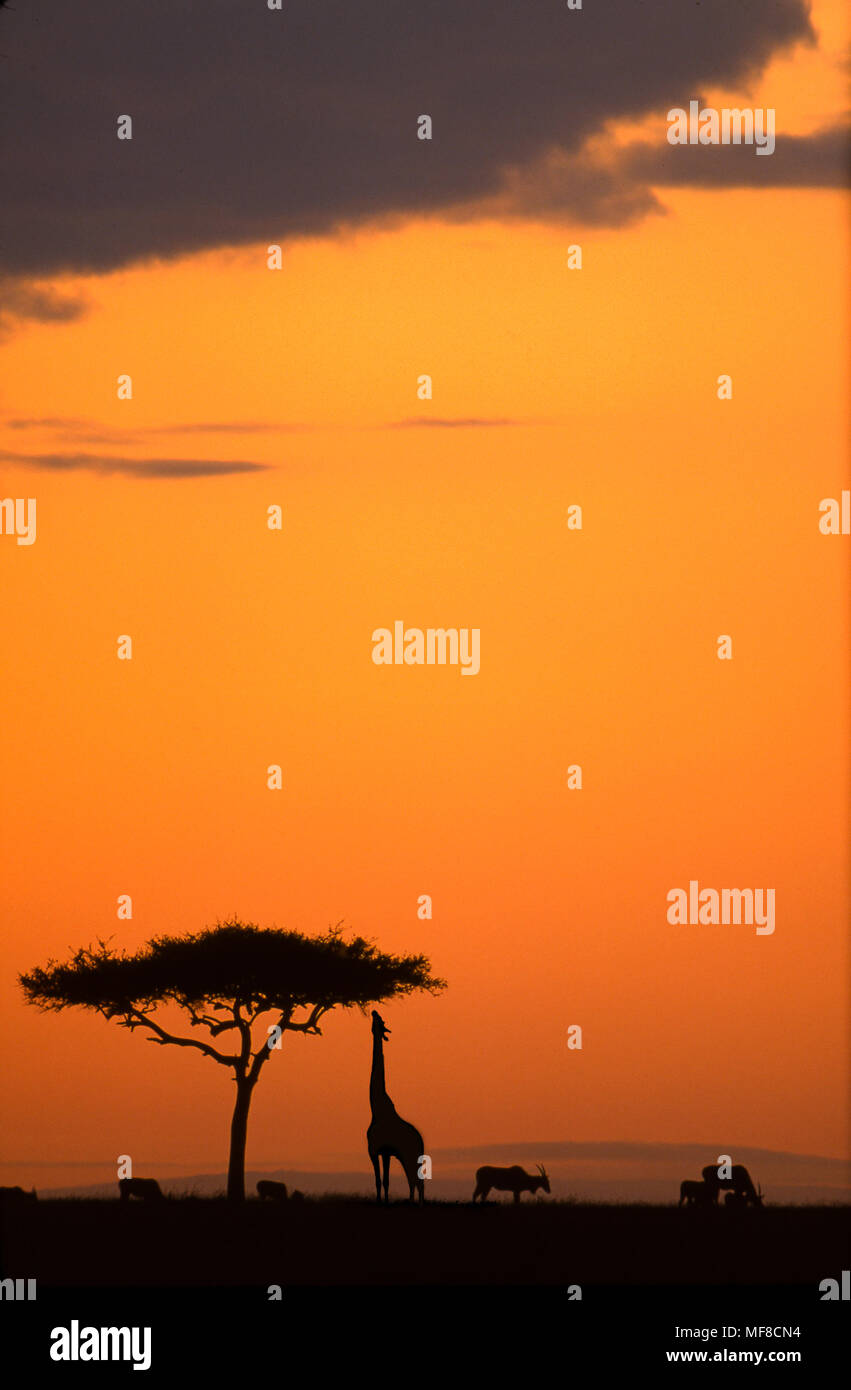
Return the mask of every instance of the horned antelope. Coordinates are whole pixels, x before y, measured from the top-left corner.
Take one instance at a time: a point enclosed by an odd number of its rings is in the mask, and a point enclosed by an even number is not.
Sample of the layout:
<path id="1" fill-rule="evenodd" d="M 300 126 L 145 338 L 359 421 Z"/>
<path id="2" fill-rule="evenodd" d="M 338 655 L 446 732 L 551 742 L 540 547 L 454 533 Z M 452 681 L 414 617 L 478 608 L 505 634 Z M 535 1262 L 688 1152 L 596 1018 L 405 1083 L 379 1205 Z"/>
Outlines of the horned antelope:
<path id="1" fill-rule="evenodd" d="M 157 1180 L 150 1178 L 124 1178 L 118 1180 L 120 1199 L 128 1202 L 133 1196 L 145 1201 L 163 1201 L 164 1197 Z"/>
<path id="2" fill-rule="evenodd" d="M 731 1167 L 731 1174 L 730 1178 L 720 1179 L 716 1165 L 709 1165 L 702 1170 L 703 1179 L 713 1190 L 713 1201 L 717 1202 L 718 1191 L 728 1189 L 734 1192 L 744 1205 L 751 1204 L 762 1208 L 764 1195 L 761 1186 L 757 1192 L 745 1166 L 737 1164 Z"/>
<path id="3" fill-rule="evenodd" d="M 679 1206 L 685 1205 L 689 1206 L 708 1205 L 715 1202 L 715 1189 L 706 1182 L 685 1180 L 680 1184 L 680 1197 Z"/>
<path id="4" fill-rule="evenodd" d="M 488 1166 L 480 1167 L 476 1173 L 476 1187 L 473 1194 L 473 1203 L 479 1195 L 485 1202 L 491 1189 L 499 1191 L 511 1191 L 514 1195 L 514 1202 L 519 1204 L 521 1192 L 528 1191 L 534 1195 L 541 1188 L 549 1194 L 551 1190 L 547 1173 L 542 1164 L 537 1164 L 539 1176 L 531 1175 L 518 1165 L 505 1168 Z"/>
<path id="5" fill-rule="evenodd" d="M 287 1187 L 285 1183 L 272 1180 L 259 1180 L 256 1185 L 258 1195 L 260 1199 L 267 1199 L 280 1202 L 287 1201 L 289 1196 Z"/>

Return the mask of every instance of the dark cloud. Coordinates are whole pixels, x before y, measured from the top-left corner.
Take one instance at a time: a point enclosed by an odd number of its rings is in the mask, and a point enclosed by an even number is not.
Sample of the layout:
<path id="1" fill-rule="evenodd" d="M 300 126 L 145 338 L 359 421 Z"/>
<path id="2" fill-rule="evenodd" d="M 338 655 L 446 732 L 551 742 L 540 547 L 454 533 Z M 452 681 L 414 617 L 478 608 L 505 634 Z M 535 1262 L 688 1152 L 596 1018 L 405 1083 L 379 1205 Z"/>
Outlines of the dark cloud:
<path id="1" fill-rule="evenodd" d="M 552 148 L 525 166 L 506 169 L 500 191 L 474 204 L 464 204 L 448 210 L 448 216 L 468 218 L 476 214 L 501 218 L 538 218 L 576 221 L 589 226 L 628 226 L 649 215 L 665 213 L 664 207 L 648 185 L 639 181 L 592 137 L 586 146 L 574 153 Z"/>
<path id="2" fill-rule="evenodd" d="M 132 459 L 117 456 L 47 453 L 31 455 L 0 450 L 0 461 L 55 472 L 86 470 L 103 475 L 120 474 L 130 477 L 150 479 L 172 479 L 222 476 L 262 471 L 269 465 L 241 460 L 214 461 L 206 460 L 162 458 Z"/>
<path id="3" fill-rule="evenodd" d="M 499 196 L 509 179 L 522 199 L 505 210 L 523 214 L 524 172 L 557 150 L 564 159 L 564 186 L 542 198 L 539 209 L 606 225 L 624 225 L 658 206 L 646 185 L 621 183 L 617 175 L 578 157 L 587 141 L 611 119 L 664 113 L 706 87 L 747 83 L 776 52 L 797 41 L 815 42 L 807 0 L 594 0 L 578 12 L 560 0 L 287 0 L 281 11 L 231 0 L 29 0 L 6 14 L 0 128 L 3 132 L 0 177 L 5 199 L 0 269 L 32 276 L 66 270 L 103 271 L 135 260 L 319 232 L 369 219 L 454 209 Z M 416 140 L 416 120 L 424 112 L 434 120 L 434 140 Z M 116 121 L 124 113 L 133 116 L 133 140 L 116 139 Z"/>
<path id="4" fill-rule="evenodd" d="M 849 132 L 846 126 L 834 126 L 808 136 L 777 135 L 775 149 L 771 155 L 757 156 L 755 145 L 680 146 L 640 144 L 629 148 L 619 166 L 625 179 L 667 186 L 744 187 L 833 187 L 845 185 L 849 174 Z"/>
<path id="5" fill-rule="evenodd" d="M 589 225 L 624 226 L 666 209 L 652 188 L 687 186 L 722 188 L 839 187 L 848 183 L 849 129 L 842 124 L 805 136 L 778 135 L 772 155 L 756 155 L 756 145 L 670 145 L 663 134 L 657 143 L 637 142 L 614 151 L 594 140 L 574 155 L 553 149 L 526 167 L 507 171 L 504 185 L 498 194 L 479 203 L 478 212 L 505 218 L 529 217 L 575 219 Z M 456 215 L 470 216 L 472 207 L 456 209 Z M 659 131 L 668 130 L 663 112 Z"/>

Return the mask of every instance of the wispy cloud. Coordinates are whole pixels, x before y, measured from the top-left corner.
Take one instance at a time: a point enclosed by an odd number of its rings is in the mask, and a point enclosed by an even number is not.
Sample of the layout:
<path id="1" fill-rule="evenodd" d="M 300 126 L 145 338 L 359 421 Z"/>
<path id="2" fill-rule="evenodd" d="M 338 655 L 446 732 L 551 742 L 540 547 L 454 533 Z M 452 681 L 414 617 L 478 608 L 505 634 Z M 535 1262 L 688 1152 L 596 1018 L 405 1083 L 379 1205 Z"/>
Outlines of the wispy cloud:
<path id="1" fill-rule="evenodd" d="M 6 427 L 15 430 L 40 429 L 39 428 L 69 430 L 76 428 L 89 426 L 90 422 L 69 417 L 36 417 L 32 418 L 11 418 L 3 422 Z"/>
<path id="2" fill-rule="evenodd" d="M 88 302 L 80 296 L 66 294 L 53 288 L 26 281 L 14 281 L 10 278 L 0 276 L 0 337 L 5 335 L 27 321 L 52 324 L 70 323 L 80 318 L 89 308 Z"/>
<path id="3" fill-rule="evenodd" d="M 410 418 L 389 423 L 382 428 L 393 429 L 421 428 L 428 429 L 500 428 L 515 426 L 526 422 L 502 418 L 478 418 L 474 417 L 464 418 L 434 418 L 426 416 Z"/>
<path id="4" fill-rule="evenodd" d="M 57 431 L 68 436 L 103 442 L 122 442 L 143 436 L 224 434 L 229 435 L 298 432 L 314 428 L 303 424 L 249 421 L 214 421 L 135 426 L 132 430 L 100 425 L 95 421 L 71 417 L 26 417 L 9 419 L 2 423 L 8 428 L 19 431 L 46 429 Z"/>
<path id="5" fill-rule="evenodd" d="M 213 477 L 264 471 L 270 465 L 244 460 L 208 460 L 177 458 L 159 458 L 129 459 L 122 456 L 106 456 L 81 453 L 75 454 L 52 453 L 26 454 L 0 450 L 0 461 L 52 472 L 67 472 L 85 470 L 104 475 L 123 475 L 129 477 L 152 479 L 167 479 Z"/>
<path id="6" fill-rule="evenodd" d="M 171 434 L 207 434 L 211 433 L 234 434 L 243 434 L 277 432 L 299 432 L 313 427 L 295 423 L 255 422 L 236 422 L 197 422 L 173 425 L 148 426 L 142 427 L 141 433 L 154 435 Z"/>
<path id="7" fill-rule="evenodd" d="M 542 421 L 493 417 L 434 417 L 426 415 L 399 420 L 356 424 L 343 422 L 287 423 L 268 421 L 225 422 L 217 421 L 135 426 L 131 430 L 102 425 L 95 421 L 71 417 L 17 417 L 1 422 L 8 429 L 19 432 L 47 430 L 55 432 L 63 442 L 74 447 L 84 444 L 112 446 L 134 443 L 145 437 L 223 435 L 229 436 L 347 431 L 376 431 L 414 429 L 438 430 L 508 428 L 547 423 Z"/>

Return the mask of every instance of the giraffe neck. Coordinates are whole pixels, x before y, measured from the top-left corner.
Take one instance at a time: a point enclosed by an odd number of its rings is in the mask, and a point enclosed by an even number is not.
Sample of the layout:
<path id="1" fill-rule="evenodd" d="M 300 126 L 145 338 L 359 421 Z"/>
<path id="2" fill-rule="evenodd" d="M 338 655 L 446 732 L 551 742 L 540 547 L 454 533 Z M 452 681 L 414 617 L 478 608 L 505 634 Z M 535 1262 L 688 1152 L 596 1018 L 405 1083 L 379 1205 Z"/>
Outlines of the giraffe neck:
<path id="1" fill-rule="evenodd" d="M 381 1038 L 376 1034 L 373 1038 L 373 1052 L 372 1067 L 370 1079 L 370 1104 L 373 1112 L 392 1108 L 392 1103 L 386 1093 L 385 1084 L 383 1045 Z"/>

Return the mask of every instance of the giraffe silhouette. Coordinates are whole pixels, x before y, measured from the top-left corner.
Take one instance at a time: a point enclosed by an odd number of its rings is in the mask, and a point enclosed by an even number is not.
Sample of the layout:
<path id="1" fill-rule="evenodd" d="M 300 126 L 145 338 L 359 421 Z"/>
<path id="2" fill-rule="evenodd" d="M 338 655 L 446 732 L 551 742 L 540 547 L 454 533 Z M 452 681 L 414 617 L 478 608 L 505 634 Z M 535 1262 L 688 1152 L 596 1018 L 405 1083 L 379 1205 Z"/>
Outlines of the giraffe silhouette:
<path id="1" fill-rule="evenodd" d="M 368 1151 L 374 1167 L 377 1199 L 381 1203 L 382 1178 L 379 1169 L 379 1157 L 383 1166 L 383 1183 L 385 1202 L 389 1202 L 389 1170 L 391 1158 L 396 1157 L 402 1166 L 409 1185 L 409 1201 L 414 1201 L 415 1189 L 419 1192 L 420 1203 L 424 1202 L 424 1179 L 418 1176 L 420 1161 L 424 1154 L 424 1143 L 421 1135 L 414 1127 L 399 1116 L 385 1089 L 383 1043 L 389 1036 L 389 1031 L 378 1013 L 372 1010 L 373 1052 L 369 1091 L 372 1120 L 367 1132 Z"/>

